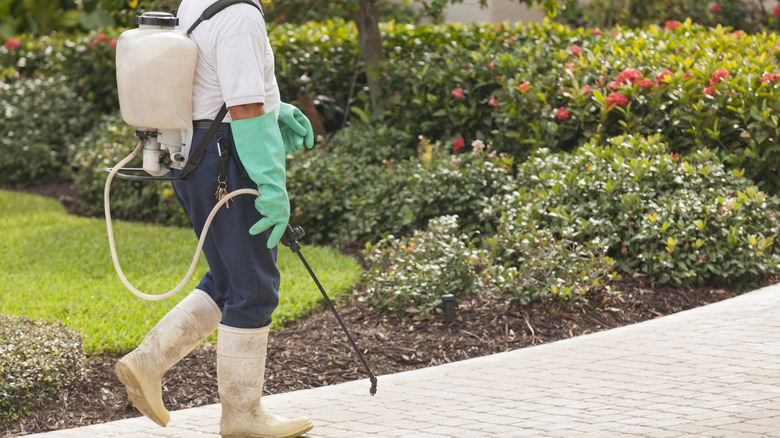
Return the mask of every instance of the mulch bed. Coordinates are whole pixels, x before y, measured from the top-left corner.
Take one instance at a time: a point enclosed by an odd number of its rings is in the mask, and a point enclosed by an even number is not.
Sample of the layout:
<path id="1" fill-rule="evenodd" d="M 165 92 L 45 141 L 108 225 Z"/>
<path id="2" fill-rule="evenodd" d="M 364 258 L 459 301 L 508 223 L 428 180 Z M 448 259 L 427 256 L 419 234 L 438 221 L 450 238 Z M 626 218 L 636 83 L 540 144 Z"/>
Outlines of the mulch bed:
<path id="1" fill-rule="evenodd" d="M 648 320 L 736 296 L 735 291 L 708 287 L 686 290 L 632 280 L 612 285 L 615 292 L 602 291 L 565 305 L 559 304 L 526 309 L 508 308 L 503 300 L 493 299 L 472 300 L 459 305 L 454 323 L 446 324 L 442 317 L 427 321 L 415 321 L 346 303 L 338 310 L 376 375 L 382 375 L 422 368 L 542 344 Z M 338 323 L 328 308 L 272 334 L 267 360 L 265 393 L 272 394 L 330 385 L 367 377 Z M 2 433 L 2 438 L 108 422 L 141 415 L 128 403 L 124 388 L 112 371 L 118 357 L 97 356 L 88 358 L 86 375 L 33 415 L 19 420 Z M 214 346 L 195 350 L 167 373 L 163 382 L 165 402 L 170 411 L 218 403 Z M 57 183 L 37 188 L 30 191 L 59 199 L 71 213 L 79 213 L 80 207 L 70 187 Z M 378 391 L 383 390 L 380 377 Z"/>
<path id="2" fill-rule="evenodd" d="M 442 317 L 428 321 L 414 321 L 348 304 L 341 306 L 338 310 L 376 375 L 382 375 L 432 366 L 545 343 L 635 323 L 692 308 L 735 296 L 734 292 L 718 288 L 680 289 L 632 281 L 616 284 L 615 289 L 623 293 L 602 292 L 573 303 L 528 309 L 511 309 L 501 300 L 483 300 L 460 303 L 454 323 L 447 325 Z M 266 371 L 265 393 L 273 394 L 335 384 L 367 377 L 338 323 L 328 308 L 272 335 Z M 112 372 L 117 357 L 89 357 L 86 375 L 33 415 L 17 422 L 1 436 L 8 437 L 107 422 L 141 415 L 128 402 L 124 388 Z M 170 411 L 218 403 L 215 352 L 212 346 L 194 351 L 168 372 L 163 382 L 165 402 Z M 381 377 L 377 388 L 381 393 Z"/>

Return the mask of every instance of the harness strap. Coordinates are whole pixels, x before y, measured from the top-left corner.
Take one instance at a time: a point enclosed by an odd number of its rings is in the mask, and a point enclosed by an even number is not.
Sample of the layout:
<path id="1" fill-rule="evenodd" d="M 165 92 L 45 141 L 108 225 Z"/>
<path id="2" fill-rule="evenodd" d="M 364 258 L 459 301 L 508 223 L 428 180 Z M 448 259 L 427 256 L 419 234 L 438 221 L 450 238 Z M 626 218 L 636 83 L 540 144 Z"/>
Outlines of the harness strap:
<path id="1" fill-rule="evenodd" d="M 187 36 L 202 22 L 211 18 L 223 9 L 235 4 L 241 3 L 248 4 L 256 8 L 263 15 L 262 7 L 250 0 L 218 0 L 207 8 L 206 8 L 202 14 L 187 31 Z"/>
<path id="2" fill-rule="evenodd" d="M 197 167 L 205 154 L 207 146 L 213 137 L 217 130 L 219 130 L 228 110 L 225 103 L 223 105 L 197 148 L 191 151 L 190 155 L 180 175 L 180 179 L 186 179 L 187 175 Z"/>

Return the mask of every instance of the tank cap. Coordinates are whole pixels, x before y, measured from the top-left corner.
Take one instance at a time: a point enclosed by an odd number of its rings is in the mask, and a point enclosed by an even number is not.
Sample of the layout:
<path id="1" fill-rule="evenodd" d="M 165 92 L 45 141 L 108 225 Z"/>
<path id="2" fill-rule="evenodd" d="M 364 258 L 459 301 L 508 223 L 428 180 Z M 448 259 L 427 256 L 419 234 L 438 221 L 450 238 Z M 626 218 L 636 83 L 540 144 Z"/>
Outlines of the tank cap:
<path id="1" fill-rule="evenodd" d="M 135 22 L 138 25 L 147 25 L 168 27 L 173 28 L 178 25 L 179 19 L 172 14 L 165 12 L 144 12 L 141 16 L 137 16 Z"/>

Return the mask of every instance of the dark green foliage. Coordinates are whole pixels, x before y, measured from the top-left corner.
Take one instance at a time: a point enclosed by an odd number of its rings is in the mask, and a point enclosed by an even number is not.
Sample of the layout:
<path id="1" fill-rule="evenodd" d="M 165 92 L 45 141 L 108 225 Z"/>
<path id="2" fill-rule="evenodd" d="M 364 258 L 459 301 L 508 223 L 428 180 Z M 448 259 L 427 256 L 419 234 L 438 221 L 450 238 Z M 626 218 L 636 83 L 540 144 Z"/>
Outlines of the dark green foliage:
<path id="1" fill-rule="evenodd" d="M 10 316 L 0 315 L 0 428 L 4 428 L 20 417 L 30 414 L 43 403 L 49 400 L 85 373 L 85 360 L 80 336 L 61 324 Z"/>
<path id="2" fill-rule="evenodd" d="M 0 112 L 4 117 L 0 130 L 0 184 L 18 186 L 28 186 L 46 183 L 67 174 L 67 145 L 89 126 L 90 118 L 85 116 L 90 112 L 90 107 L 84 99 L 80 98 L 68 84 L 64 77 L 36 77 L 5 82 L 0 81 Z"/>
<path id="3" fill-rule="evenodd" d="M 411 135 L 387 127 L 358 125 L 343 130 L 337 134 L 327 149 L 315 149 L 288 161 L 288 189 L 292 204 L 291 223 L 303 225 L 312 239 L 322 241 L 353 242 L 374 241 L 388 234 L 403 235 L 424 227 L 430 219 L 443 215 L 456 214 L 460 216 L 462 230 L 473 231 L 481 228 L 479 215 L 486 199 L 493 195 L 509 191 L 510 174 L 505 169 L 486 160 L 468 155 L 453 155 L 442 145 L 413 139 Z M 419 143 L 418 156 L 408 158 L 411 146 Z"/>
<path id="4" fill-rule="evenodd" d="M 740 172 L 727 170 L 711 151 L 705 150 L 683 155 L 671 152 L 658 136 L 646 139 L 632 136 L 611 138 L 603 147 L 594 141 L 569 154 L 549 154 L 542 150 L 518 168 L 518 191 L 511 195 L 493 199 L 487 213 L 498 226 L 497 233 L 486 242 L 504 266 L 520 265 L 526 252 L 527 235 L 541 232 L 548 233 L 550 240 L 570 242 L 574 246 L 594 246 L 615 260 L 625 274 L 663 283 L 669 282 L 686 287 L 707 283 L 748 285 L 775 272 L 780 261 L 780 247 L 773 241 L 780 228 L 777 198 L 758 191 L 750 180 L 741 177 Z"/>

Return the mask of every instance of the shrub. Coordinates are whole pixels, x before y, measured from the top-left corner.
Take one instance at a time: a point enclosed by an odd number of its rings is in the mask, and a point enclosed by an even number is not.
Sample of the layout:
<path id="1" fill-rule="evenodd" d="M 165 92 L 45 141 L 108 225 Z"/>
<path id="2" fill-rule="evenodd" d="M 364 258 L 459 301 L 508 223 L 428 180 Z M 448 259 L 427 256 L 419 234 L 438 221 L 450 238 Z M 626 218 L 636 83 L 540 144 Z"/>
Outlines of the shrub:
<path id="1" fill-rule="evenodd" d="M 359 299 L 376 308 L 390 311 L 402 315 L 414 316 L 420 319 L 427 319 L 434 313 L 442 313 L 442 295 L 453 294 L 457 303 L 467 296 L 490 292 L 496 288 L 495 281 L 485 272 L 488 265 L 487 253 L 474 247 L 469 236 L 458 232 L 457 216 L 444 216 L 430 220 L 426 231 L 415 231 L 411 237 L 397 239 L 392 234 L 375 245 L 368 245 L 365 253 L 372 268 L 366 275 L 367 281 L 365 293 Z"/>
<path id="2" fill-rule="evenodd" d="M 323 22 L 338 17 L 344 20 L 349 20 L 349 10 L 343 2 L 312 2 L 308 0 L 293 0 L 281 1 L 277 0 L 263 5 L 266 20 L 270 22 L 301 25 L 311 22 Z M 416 22 L 421 19 L 422 11 L 409 5 L 392 2 L 379 2 L 378 7 L 378 14 L 382 21 Z"/>
<path id="3" fill-rule="evenodd" d="M 33 413 L 35 409 L 54 396 L 84 374 L 85 370 L 85 360 L 80 336 L 60 324 L 9 316 L 0 315 L 0 384 L 0 427 L 4 428 L 19 417 Z"/>
<path id="4" fill-rule="evenodd" d="M 671 149 L 680 152 L 706 147 L 716 151 L 732 169 L 742 169 L 765 191 L 777 192 L 780 183 L 777 145 L 780 134 L 775 115 L 780 108 L 780 58 L 773 55 L 780 38 L 774 33 L 750 35 L 720 27 L 708 28 L 685 21 L 641 28 L 575 29 L 555 23 L 504 25 L 467 25 L 415 26 L 388 24 L 381 25 L 388 60 L 377 83 L 383 108 L 372 113 L 367 106 L 366 79 L 361 69 L 355 27 L 340 20 L 294 27 L 282 24 L 271 30 L 282 100 L 295 103 L 298 90 L 305 89 L 313 96 L 321 119 L 330 133 L 345 126 L 347 108 L 363 120 L 391 126 L 408 133 L 435 139 L 463 138 L 467 144 L 479 139 L 521 161 L 537 148 L 570 151 L 593 138 L 604 139 L 623 134 L 653 135 L 661 133 Z M 60 41 L 49 39 L 22 41 L 19 49 L 0 48 L 0 59 L 14 71 L 23 58 L 31 71 L 66 72 L 79 95 L 102 106 L 115 101 L 113 49 L 101 34 L 91 34 Z"/>
<path id="5" fill-rule="evenodd" d="M 647 138 L 623 136 L 609 140 L 604 147 L 592 141 L 572 154 L 551 154 L 541 151 L 519 167 L 517 176 L 520 188 L 516 193 L 494 198 L 485 214 L 496 221 L 497 233 L 486 241 L 500 263 L 510 267 L 522 265 L 527 245 L 527 234 L 546 232 L 546 241 L 539 242 L 542 247 L 551 242 L 566 241 L 578 247 L 602 248 L 626 274 L 661 283 L 669 282 L 686 287 L 705 282 L 748 285 L 777 271 L 780 251 L 773 241 L 778 229 L 778 199 L 760 192 L 737 171 L 727 171 L 711 151 L 703 150 L 686 155 L 671 152 L 658 136 Z"/>
<path id="6" fill-rule="evenodd" d="M 721 28 L 707 29 L 687 22 L 663 29 L 655 26 L 642 29 L 574 29 L 550 23 L 529 26 L 435 27 L 409 32 L 408 39 L 428 33 L 448 35 L 455 28 L 450 44 L 422 53 L 406 43 L 397 45 L 399 53 L 382 73 L 381 93 L 387 104 L 385 111 L 376 116 L 376 121 L 434 138 L 462 137 L 468 142 L 478 137 L 521 160 L 538 148 L 570 151 L 592 138 L 603 139 L 622 134 L 662 135 L 672 150 L 680 152 L 706 146 L 724 155 L 734 155 L 727 163 L 735 169 L 746 168 L 746 174 L 766 190 L 776 191 L 779 185 L 777 143 L 780 134 L 775 115 L 780 109 L 780 67 L 774 53 L 779 37 L 773 34 L 747 35 Z"/>
<path id="7" fill-rule="evenodd" d="M 714 2 L 707 0 L 667 0 L 650 2 L 638 0 L 593 0 L 582 6 L 579 0 L 568 0 L 557 20 L 576 26 L 598 26 L 611 27 L 617 24 L 625 26 L 638 27 L 654 24 L 661 25 L 668 21 L 683 21 L 689 18 L 695 23 L 707 26 L 721 25 L 752 32 L 777 29 L 777 12 L 771 9 L 767 10 L 761 2 L 746 0 L 721 0 Z"/>
<path id="8" fill-rule="evenodd" d="M 492 195 L 509 191 L 511 176 L 505 168 L 486 160 L 481 152 L 479 159 L 472 154 L 452 154 L 441 143 L 433 144 L 424 139 L 419 143 L 418 156 L 399 160 L 392 158 L 395 150 L 402 157 L 408 155 L 407 144 L 413 139 L 407 134 L 390 128 L 363 126 L 349 127 L 338 134 L 327 151 L 315 149 L 288 162 L 288 189 L 292 207 L 291 222 L 303 225 L 313 240 L 345 242 L 375 241 L 389 234 L 403 235 L 424 227 L 430 219 L 444 215 L 459 215 L 464 231 L 470 232 L 481 228 L 479 216 L 487 199 Z"/>
<path id="9" fill-rule="evenodd" d="M 38 38 L 24 37 L 18 38 L 20 47 L 9 47 L 5 45 L 0 47 L 0 65 L 5 66 L 0 72 L 0 78 L 9 82 L 13 80 L 41 76 L 66 76 L 68 84 L 80 98 L 94 105 L 94 112 L 100 114 L 118 107 L 115 66 L 115 44 L 118 32 L 112 31 L 107 34 L 94 32 L 72 36 L 45 36 Z"/>
<path id="10" fill-rule="evenodd" d="M 102 215 L 104 211 L 104 189 L 107 176 L 106 168 L 113 167 L 132 152 L 138 141 L 135 135 L 135 128 L 126 124 L 117 112 L 103 117 L 97 125 L 79 141 L 69 146 L 69 160 L 72 180 L 78 191 L 78 196 L 87 208 L 86 215 Z M 140 220 L 172 225 L 188 225 L 189 221 L 179 205 L 170 183 L 128 181 L 115 177 L 112 182 L 110 198 L 112 217 L 133 220 Z M 142 167 L 141 153 L 125 166 L 128 167 Z"/>
<path id="11" fill-rule="evenodd" d="M 0 82 L 0 109 L 4 116 L 4 121 L 0 128 L 0 184 L 19 186 L 27 186 L 48 182 L 61 176 L 66 167 L 66 150 L 67 144 L 82 133 L 89 124 L 89 105 L 72 90 L 63 76 L 49 77 L 41 77 L 37 76 L 8 82 Z"/>

